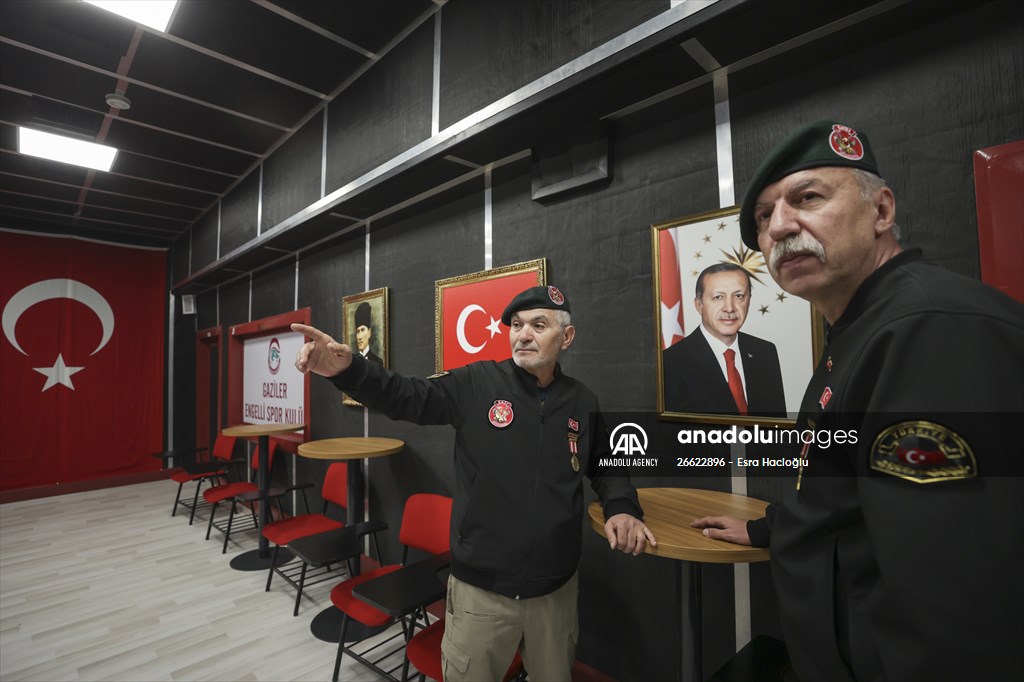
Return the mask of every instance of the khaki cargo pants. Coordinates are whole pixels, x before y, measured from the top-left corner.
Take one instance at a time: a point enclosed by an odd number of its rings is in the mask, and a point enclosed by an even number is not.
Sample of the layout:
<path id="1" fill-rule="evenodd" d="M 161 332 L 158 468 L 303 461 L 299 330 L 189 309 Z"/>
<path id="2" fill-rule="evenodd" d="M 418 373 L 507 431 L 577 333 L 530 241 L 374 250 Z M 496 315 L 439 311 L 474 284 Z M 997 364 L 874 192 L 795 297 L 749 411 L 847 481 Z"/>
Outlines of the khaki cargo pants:
<path id="1" fill-rule="evenodd" d="M 448 583 L 445 633 L 442 642 L 442 668 L 445 682 L 497 682 L 503 679 L 518 648 L 531 682 L 570 682 L 578 634 L 578 573 L 552 594 L 529 599 L 513 599 L 467 584 L 450 575 Z"/>

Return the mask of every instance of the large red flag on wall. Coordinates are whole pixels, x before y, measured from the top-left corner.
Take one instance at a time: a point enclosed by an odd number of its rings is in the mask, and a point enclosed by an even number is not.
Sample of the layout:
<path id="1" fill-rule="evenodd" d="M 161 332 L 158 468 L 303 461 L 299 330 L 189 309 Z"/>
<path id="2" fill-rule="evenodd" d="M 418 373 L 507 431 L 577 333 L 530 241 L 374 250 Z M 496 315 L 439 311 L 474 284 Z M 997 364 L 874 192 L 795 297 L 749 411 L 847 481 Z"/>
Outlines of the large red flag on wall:
<path id="1" fill-rule="evenodd" d="M 0 297 L 3 337 L 0 341 L 0 490 L 59 483 L 159 469 L 159 461 L 149 456 L 162 445 L 166 285 L 166 251 L 109 245 L 72 238 L 0 232 Z"/>

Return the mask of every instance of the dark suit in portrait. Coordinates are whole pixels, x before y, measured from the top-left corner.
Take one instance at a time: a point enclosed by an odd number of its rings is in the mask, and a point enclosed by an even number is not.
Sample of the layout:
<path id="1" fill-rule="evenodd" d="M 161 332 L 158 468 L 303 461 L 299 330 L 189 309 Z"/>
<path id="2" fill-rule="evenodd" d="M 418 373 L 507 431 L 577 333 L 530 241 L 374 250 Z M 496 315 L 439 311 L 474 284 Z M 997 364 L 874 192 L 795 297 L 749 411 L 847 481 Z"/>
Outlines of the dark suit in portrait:
<path id="1" fill-rule="evenodd" d="M 663 352 L 664 370 L 665 410 L 672 412 L 740 415 L 737 406 L 717 358 L 703 333 L 698 328 Z M 781 370 L 777 349 L 773 343 L 739 331 L 738 346 L 742 359 L 749 416 L 787 417 Z"/>
<path id="2" fill-rule="evenodd" d="M 372 350 L 368 350 L 365 356 L 368 361 L 383 365 L 383 359 L 372 351 Z"/>

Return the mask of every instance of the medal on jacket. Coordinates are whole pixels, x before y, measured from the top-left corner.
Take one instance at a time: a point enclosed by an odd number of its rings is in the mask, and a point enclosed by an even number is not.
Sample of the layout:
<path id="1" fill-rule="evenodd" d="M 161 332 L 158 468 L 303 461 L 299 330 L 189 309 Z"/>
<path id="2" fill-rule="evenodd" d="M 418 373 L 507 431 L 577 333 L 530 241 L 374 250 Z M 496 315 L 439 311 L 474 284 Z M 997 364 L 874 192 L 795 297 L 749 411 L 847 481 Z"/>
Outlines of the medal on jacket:
<path id="1" fill-rule="evenodd" d="M 568 435 L 569 450 L 571 454 L 571 458 L 570 462 L 574 472 L 579 472 L 580 468 L 580 463 L 577 454 L 577 442 L 580 434 L 570 432 Z"/>

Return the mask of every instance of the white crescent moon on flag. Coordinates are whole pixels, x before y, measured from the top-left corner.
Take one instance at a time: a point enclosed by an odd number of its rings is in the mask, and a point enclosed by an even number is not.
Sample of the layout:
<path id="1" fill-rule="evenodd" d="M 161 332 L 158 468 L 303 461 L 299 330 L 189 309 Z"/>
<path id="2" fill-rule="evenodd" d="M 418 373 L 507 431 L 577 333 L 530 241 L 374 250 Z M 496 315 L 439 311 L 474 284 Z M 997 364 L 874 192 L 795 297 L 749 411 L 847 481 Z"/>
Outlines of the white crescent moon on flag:
<path id="1" fill-rule="evenodd" d="M 457 321 L 456 332 L 458 343 L 464 351 L 470 354 L 475 354 L 481 351 L 485 347 L 486 343 L 476 346 L 471 345 L 466 338 L 465 333 L 465 323 L 471 313 L 478 311 L 486 314 L 485 309 L 476 304 L 469 304 L 461 312 Z"/>
<path id="2" fill-rule="evenodd" d="M 906 457 L 908 462 L 914 464 L 922 462 L 926 459 L 920 452 L 915 449 L 911 449 L 907 451 L 907 455 Z"/>
<path id="3" fill-rule="evenodd" d="M 2 313 L 2 326 L 4 333 L 12 345 L 25 356 L 29 354 L 18 344 L 15 334 L 15 328 L 18 320 L 23 313 L 35 304 L 52 299 L 65 298 L 75 300 L 89 307 L 98 317 L 102 326 L 102 337 L 97 347 L 90 355 L 95 354 L 107 344 L 114 330 L 114 314 L 106 299 L 96 290 L 81 282 L 69 279 L 49 279 L 28 285 L 15 294 L 8 302 Z"/>

